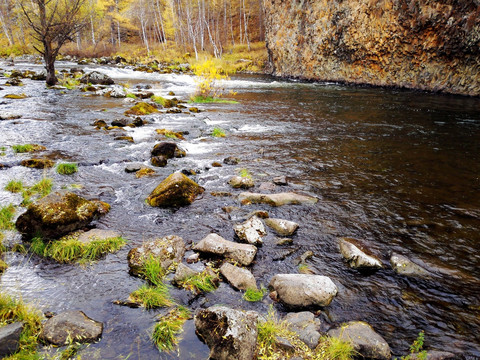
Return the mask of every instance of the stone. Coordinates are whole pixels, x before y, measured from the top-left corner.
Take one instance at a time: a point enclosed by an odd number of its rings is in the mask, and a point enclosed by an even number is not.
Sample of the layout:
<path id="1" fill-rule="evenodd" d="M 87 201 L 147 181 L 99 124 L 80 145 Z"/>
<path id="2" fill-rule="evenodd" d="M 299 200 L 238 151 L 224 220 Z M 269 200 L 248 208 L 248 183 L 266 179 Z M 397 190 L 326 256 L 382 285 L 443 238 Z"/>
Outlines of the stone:
<path id="1" fill-rule="evenodd" d="M 19 344 L 21 333 L 23 330 L 23 323 L 17 322 L 0 327 L 0 358 L 3 358 L 16 352 L 19 348 Z"/>
<path id="2" fill-rule="evenodd" d="M 14 86 L 23 86 L 23 84 L 21 80 L 17 78 L 9 78 L 11 79 L 7 80 L 5 84 L 7 85 Z"/>
<path id="3" fill-rule="evenodd" d="M 234 188 L 238 188 L 247 189 L 253 187 L 254 187 L 254 183 L 252 179 L 248 177 L 233 176 L 228 182 L 230 186 Z"/>
<path id="4" fill-rule="evenodd" d="M 160 156 L 155 156 L 151 157 L 150 161 L 153 166 L 160 167 L 164 167 L 166 166 L 168 162 L 167 157 L 166 157 L 162 155 L 158 155 Z"/>
<path id="5" fill-rule="evenodd" d="M 114 140 L 119 141 L 123 141 L 121 140 L 127 141 L 133 143 L 134 143 L 134 141 L 133 137 L 129 136 L 118 136 L 114 137 Z"/>
<path id="6" fill-rule="evenodd" d="M 231 156 L 226 158 L 223 161 L 224 164 L 231 165 L 237 165 L 240 161 L 240 159 L 236 157 Z"/>
<path id="7" fill-rule="evenodd" d="M 290 236 L 296 231 L 299 226 L 297 223 L 290 221 L 281 219 L 271 218 L 267 218 L 269 219 L 265 219 L 265 224 L 274 230 L 278 235 L 285 236 Z"/>
<path id="8" fill-rule="evenodd" d="M 122 236 L 119 232 L 113 230 L 95 229 L 91 229 L 91 230 L 84 232 L 79 235 L 78 240 L 79 241 L 83 243 L 89 243 L 93 241 L 100 240 L 106 240 L 112 238 L 117 238 Z"/>
<path id="9" fill-rule="evenodd" d="M 118 85 L 114 85 L 111 89 L 109 89 L 105 95 L 112 98 L 125 98 L 127 94 L 123 86 Z"/>
<path id="10" fill-rule="evenodd" d="M 29 205 L 27 211 L 21 215 L 16 222 L 16 227 L 18 231 L 29 238 L 39 235 L 47 239 L 58 238 L 69 233 L 86 226 L 93 220 L 108 212 L 109 205 L 97 200 L 91 201 L 70 192 L 64 191 L 58 191 L 47 196 Z"/>
<path id="11" fill-rule="evenodd" d="M 276 189 L 276 185 L 274 183 L 270 182 L 262 182 L 258 187 L 258 191 L 267 191 L 272 192 Z"/>
<path id="12" fill-rule="evenodd" d="M 143 264 L 152 257 L 159 261 L 162 267 L 166 270 L 172 265 L 177 263 L 181 263 L 186 248 L 185 243 L 181 237 L 174 235 L 170 235 L 165 237 L 145 242 L 140 247 L 131 249 L 127 256 L 128 263 L 130 270 L 130 274 L 140 277 Z"/>
<path id="13" fill-rule="evenodd" d="M 296 333 L 303 342 L 313 350 L 318 344 L 319 340 L 321 336 L 320 331 L 321 323 L 319 319 L 315 318 L 314 314 L 305 310 L 304 312 L 293 313 L 289 313 L 285 316 L 283 320 L 288 324 L 290 330 Z"/>
<path id="14" fill-rule="evenodd" d="M 395 272 L 401 275 L 407 276 L 420 277 L 428 277 L 431 275 L 429 271 L 419 265 L 416 264 L 406 257 L 399 254 L 393 253 L 390 259 L 391 266 Z"/>
<path id="15" fill-rule="evenodd" d="M 350 342 L 354 348 L 355 351 L 359 353 L 360 356 L 371 359 L 386 360 L 391 359 L 391 351 L 387 342 L 377 333 L 374 330 L 368 323 L 360 321 L 353 321 L 347 323 L 340 327 L 328 331 L 328 336 Z"/>
<path id="16" fill-rule="evenodd" d="M 356 239 L 348 238 L 339 238 L 339 243 L 340 251 L 349 266 L 356 269 L 369 269 L 373 270 L 382 268 L 381 262 L 376 258 L 370 255 L 368 255 L 352 243 Z"/>
<path id="17" fill-rule="evenodd" d="M 275 244 L 280 246 L 287 245 L 291 245 L 293 243 L 293 239 L 289 238 L 277 238 Z"/>
<path id="18" fill-rule="evenodd" d="M 262 203 L 267 204 L 272 206 L 293 205 L 312 205 L 318 202 L 318 199 L 314 197 L 298 194 L 292 192 L 273 194 L 266 194 L 256 193 L 244 192 L 239 195 L 238 199 L 241 203 L 245 205 L 251 204 Z"/>
<path id="19" fill-rule="evenodd" d="M 39 336 L 40 339 L 51 344 L 58 346 L 68 345 L 75 342 L 84 343 L 94 342 L 101 337 L 103 330 L 103 324 L 88 317 L 81 311 L 68 311 L 57 315 L 49 319 L 44 323 L 43 328 Z"/>
<path id="20" fill-rule="evenodd" d="M 283 186 L 287 186 L 288 184 L 288 182 L 286 176 L 279 176 L 274 178 L 273 179 L 273 183 L 276 185 Z"/>
<path id="21" fill-rule="evenodd" d="M 194 201 L 196 197 L 204 192 L 204 188 L 200 186 L 192 180 L 180 172 L 175 172 L 169 176 L 158 185 L 147 198 L 147 202 L 152 206 L 159 207 L 176 207 L 189 205 Z"/>
<path id="22" fill-rule="evenodd" d="M 177 144 L 170 142 L 163 142 L 155 145 L 151 152 L 151 157 L 158 156 L 163 156 L 168 159 L 175 157 L 175 152 L 178 148 Z"/>
<path id="23" fill-rule="evenodd" d="M 247 266 L 251 264 L 257 252 L 257 248 L 253 245 L 236 243 L 226 240 L 217 234 L 211 233 L 194 246 L 193 250 L 222 256 L 225 258 L 234 260 L 243 265 Z"/>
<path id="24" fill-rule="evenodd" d="M 136 116 L 147 115 L 158 112 L 158 109 L 152 105 L 145 102 L 140 102 L 138 103 L 128 110 L 123 113 L 126 115 L 134 115 Z"/>
<path id="25" fill-rule="evenodd" d="M 240 360 L 252 360 L 255 356 L 257 337 L 257 325 L 258 313 L 251 311 L 246 312 L 222 306 L 215 306 L 209 308 L 197 311 L 194 319 L 196 331 L 203 339 L 210 349 L 210 358 L 218 360 L 229 360 L 233 359 Z"/>
<path id="26" fill-rule="evenodd" d="M 194 270 L 187 266 L 181 263 L 179 263 L 176 270 L 173 280 L 174 284 L 179 284 L 183 281 L 189 278 L 198 274 L 199 274 L 199 272 Z"/>
<path id="27" fill-rule="evenodd" d="M 219 162 L 215 161 L 211 163 L 211 166 L 214 167 L 223 167 L 223 165 Z"/>
<path id="28" fill-rule="evenodd" d="M 138 178 L 141 178 L 147 176 L 152 176 L 155 174 L 155 170 L 152 169 L 147 167 L 142 167 L 141 169 L 137 171 L 135 175 L 137 179 Z"/>
<path id="29" fill-rule="evenodd" d="M 105 128 L 107 127 L 107 123 L 103 120 L 95 120 L 93 124 L 91 125 L 94 126 L 95 126 L 99 128 Z"/>
<path id="30" fill-rule="evenodd" d="M 329 305 L 337 293 L 337 287 L 329 277 L 319 275 L 297 274 L 277 274 L 270 281 L 269 287 L 277 293 L 277 299 L 288 307 L 295 308 L 303 308 L 313 306 L 317 306 L 324 307 Z"/>
<path id="31" fill-rule="evenodd" d="M 276 335 L 275 338 L 275 344 L 276 348 L 287 352 L 291 352 L 295 351 L 295 346 L 287 339 L 283 337 Z"/>
<path id="32" fill-rule="evenodd" d="M 80 83 L 84 84 L 101 85 L 110 85 L 114 84 L 114 80 L 105 74 L 101 73 L 97 71 L 92 72 L 85 75 L 80 79 Z"/>
<path id="33" fill-rule="evenodd" d="M 239 239 L 246 242 L 250 244 L 258 245 L 263 243 L 262 237 L 266 235 L 266 231 L 262 221 L 256 216 L 252 216 L 252 217 L 242 224 L 236 225 L 234 226 L 234 230 Z"/>
<path id="34" fill-rule="evenodd" d="M 130 163 L 126 165 L 124 170 L 128 173 L 132 173 L 136 172 L 142 168 L 144 166 L 140 163 Z"/>
<path id="35" fill-rule="evenodd" d="M 411 354 L 408 355 L 408 359 L 411 360 L 457 360 L 462 357 L 449 352 L 432 350 L 430 351 L 426 351 L 426 357 L 417 353 Z"/>
<path id="36" fill-rule="evenodd" d="M 21 161 L 21 165 L 25 167 L 41 169 L 49 168 L 53 167 L 55 163 L 52 160 L 48 159 L 28 159 Z"/>
<path id="37" fill-rule="evenodd" d="M 220 268 L 220 272 L 235 289 L 242 290 L 253 289 L 257 290 L 256 280 L 252 273 L 247 269 L 235 266 L 229 263 L 224 263 Z"/>
<path id="38" fill-rule="evenodd" d="M 128 119 L 122 118 L 120 119 L 116 119 L 111 122 L 111 126 L 115 126 L 124 127 L 128 125 L 130 121 Z"/>
<path id="39" fill-rule="evenodd" d="M 186 258 L 186 262 L 190 264 L 195 263 L 199 261 L 199 255 L 198 253 L 194 253 L 190 255 Z"/>
<path id="40" fill-rule="evenodd" d="M 37 81 L 45 81 L 46 79 L 47 74 L 45 70 L 43 70 L 39 72 L 32 75 L 31 79 Z"/>

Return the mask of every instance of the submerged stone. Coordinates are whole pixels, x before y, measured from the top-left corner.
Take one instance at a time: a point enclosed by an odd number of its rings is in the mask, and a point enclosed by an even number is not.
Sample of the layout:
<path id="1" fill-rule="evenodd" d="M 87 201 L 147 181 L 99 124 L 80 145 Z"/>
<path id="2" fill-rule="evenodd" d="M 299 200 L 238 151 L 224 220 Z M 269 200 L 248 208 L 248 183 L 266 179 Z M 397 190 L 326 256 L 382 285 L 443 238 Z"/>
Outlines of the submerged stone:
<path id="1" fill-rule="evenodd" d="M 367 254 L 358 248 L 353 242 L 355 242 L 355 239 L 347 238 L 339 238 L 339 243 L 340 251 L 342 255 L 350 267 L 357 269 L 381 269 L 382 265 L 379 259 Z"/>
<path id="2" fill-rule="evenodd" d="M 223 258 L 231 259 L 247 266 L 251 264 L 256 254 L 257 250 L 255 246 L 248 244 L 241 244 L 226 240 L 217 234 L 211 233 L 194 246 L 192 250 L 218 255 L 225 257 Z"/>
<path id="3" fill-rule="evenodd" d="M 148 197 L 147 201 L 151 206 L 162 207 L 174 207 L 190 205 L 194 201 L 196 197 L 204 192 L 204 188 L 201 187 L 191 179 L 179 172 L 175 172 L 169 176 L 156 187 Z"/>
<path id="4" fill-rule="evenodd" d="M 431 275 L 429 271 L 411 261 L 411 260 L 404 256 L 399 254 L 393 253 L 390 259 L 391 265 L 395 272 L 401 275 L 409 276 L 424 277 L 428 277 Z"/>
<path id="5" fill-rule="evenodd" d="M 314 204 L 318 202 L 317 198 L 305 195 L 297 194 L 292 192 L 273 194 L 266 194 L 256 193 L 244 192 L 239 195 L 239 200 L 242 204 L 246 205 L 250 204 L 263 203 L 273 206 L 292 205 L 310 205 Z"/>

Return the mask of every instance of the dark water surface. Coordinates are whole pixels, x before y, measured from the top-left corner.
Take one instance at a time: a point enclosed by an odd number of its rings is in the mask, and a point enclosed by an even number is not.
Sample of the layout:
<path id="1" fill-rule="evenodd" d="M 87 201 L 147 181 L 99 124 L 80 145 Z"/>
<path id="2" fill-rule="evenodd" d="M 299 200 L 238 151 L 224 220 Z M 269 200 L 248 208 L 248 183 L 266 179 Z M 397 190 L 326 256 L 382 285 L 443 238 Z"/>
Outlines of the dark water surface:
<path id="1" fill-rule="evenodd" d="M 320 317 L 332 325 L 352 320 L 366 320 L 388 341 L 395 355 L 405 354 L 420 330 L 425 330 L 426 348 L 450 351 L 465 355 L 480 356 L 480 194 L 480 99 L 402 91 L 341 86 L 333 84 L 308 84 L 278 81 L 265 77 L 241 76 L 227 82 L 226 87 L 237 92 L 236 98 L 241 104 L 210 104 L 199 107 L 207 111 L 197 114 L 159 114 L 146 117 L 151 123 L 145 127 L 127 130 L 135 140 L 134 144 L 113 140 L 113 134 L 95 130 L 91 123 L 96 119 L 114 120 L 132 105 L 123 100 L 85 96 L 79 91 L 46 90 L 42 82 L 25 81 L 24 88 L 4 87 L 0 94 L 25 93 L 31 97 L 23 100 L 2 99 L 0 110 L 24 115 L 21 119 L 0 121 L 0 145 L 8 148 L 0 162 L 13 166 L 0 172 L 0 188 L 14 178 L 31 185 L 43 176 L 53 177 L 57 189 L 74 184 L 82 184 L 79 194 L 109 202 L 112 206 L 110 213 L 96 223 L 96 227 L 118 230 L 129 239 L 129 244 L 116 254 L 109 255 L 92 266 L 62 265 L 27 254 L 9 253 L 6 259 L 10 266 L 0 279 L 0 289 L 22 297 L 45 311 L 82 310 L 91 317 L 104 323 L 103 339 L 82 351 L 83 359 L 206 359 L 209 349 L 196 338 L 192 321 L 187 322 L 178 352 L 171 354 L 159 353 L 149 338 L 156 316 L 168 310 L 147 311 L 113 305 L 112 301 L 125 298 L 144 282 L 128 275 L 127 252 L 145 240 L 170 234 L 180 235 L 187 243 L 197 242 L 213 231 L 230 240 L 234 239 L 233 225 L 242 221 L 251 210 L 268 209 L 270 216 L 297 221 L 300 227 L 291 246 L 284 248 L 275 245 L 275 235 L 268 235 L 251 269 L 259 284 L 267 285 L 274 273 L 298 273 L 295 259 L 309 249 L 315 254 L 307 263 L 315 273 L 330 276 L 340 291 Z M 213 197 L 211 191 L 229 191 L 236 195 L 241 192 L 229 188 L 226 181 L 241 168 L 249 169 L 257 185 L 279 175 L 286 175 L 291 183 L 286 187 L 278 187 L 270 192 L 299 191 L 316 196 L 321 200 L 316 206 L 292 206 L 273 208 L 263 205 L 241 206 L 235 197 Z M 143 200 L 170 172 L 193 168 L 199 173 L 193 178 L 206 189 L 205 194 L 190 206 L 173 211 L 148 207 Z M 139 179 L 123 170 L 129 161 L 149 163 L 150 150 L 160 138 L 154 131 L 158 128 L 190 132 L 179 144 L 187 150 L 188 157 L 170 160 L 166 168 L 156 168 L 158 176 Z M 195 83 L 187 75 L 155 75 L 109 68 L 99 68 L 120 82 L 153 86 L 154 93 L 165 96 L 172 89 L 183 100 L 194 92 Z M 56 174 L 53 170 L 43 171 L 16 166 L 29 155 L 14 154 L 8 146 L 25 143 L 38 143 L 46 146 L 50 157 L 60 161 L 74 161 L 80 164 L 78 173 L 69 177 Z M 219 303 L 266 313 L 271 302 L 267 296 L 262 303 L 248 303 L 225 282 L 216 292 L 196 298 L 182 290 L 172 288 L 173 297 L 193 310 Z M 372 274 L 363 274 L 344 265 L 337 246 L 339 236 L 354 237 L 383 261 L 384 269 Z M 430 270 L 433 275 L 430 279 L 409 278 L 395 274 L 388 263 L 392 252 L 401 253 Z M 228 156 L 237 156 L 243 160 L 238 166 L 210 167 L 212 161 L 219 161 Z M 0 190 L 0 204 L 20 204 L 20 196 Z M 209 134 L 215 126 L 227 130 L 227 138 L 212 138 Z M 240 208 L 228 214 L 221 209 L 228 205 Z M 22 64 L 20 68 L 41 69 L 30 64 Z M 280 315 L 286 310 L 275 304 Z M 273 260 L 291 251 L 283 260 Z"/>

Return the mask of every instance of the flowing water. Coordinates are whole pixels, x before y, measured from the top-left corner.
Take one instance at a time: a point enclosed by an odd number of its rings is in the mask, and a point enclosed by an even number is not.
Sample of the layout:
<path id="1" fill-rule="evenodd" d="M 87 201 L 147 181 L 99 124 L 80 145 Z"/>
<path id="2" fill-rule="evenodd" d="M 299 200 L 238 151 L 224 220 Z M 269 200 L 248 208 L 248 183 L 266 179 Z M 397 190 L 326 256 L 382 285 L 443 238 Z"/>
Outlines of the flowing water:
<path id="1" fill-rule="evenodd" d="M 96 130 L 91 124 L 95 119 L 114 120 L 132 105 L 121 99 L 85 96 L 77 90 L 69 91 L 47 90 L 43 83 L 25 80 L 25 87 L 5 87 L 0 94 L 25 92 L 30 97 L 23 100 L 2 99 L 0 110 L 24 115 L 21 119 L 0 121 L 1 145 L 8 149 L 0 161 L 10 167 L 0 171 L 0 189 L 13 178 L 32 184 L 44 176 L 53 177 L 56 189 L 78 183 L 84 187 L 76 192 L 91 198 L 98 198 L 112 205 L 110 213 L 96 223 L 96 227 L 118 230 L 130 241 L 126 247 L 90 266 L 62 265 L 27 254 L 9 253 L 6 259 L 10 266 L 0 279 L 0 289 L 19 296 L 45 311 L 82 310 L 91 317 L 104 323 L 104 333 L 101 341 L 83 350 L 83 359 L 207 359 L 209 350 L 195 335 L 193 321 L 187 321 L 178 351 L 171 354 L 160 353 L 152 344 L 149 337 L 157 316 L 167 310 L 147 311 L 114 305 L 112 301 L 125 298 L 144 282 L 128 275 L 127 251 L 146 240 L 170 234 L 180 235 L 187 243 L 197 242 L 213 231 L 227 239 L 234 240 L 233 225 L 242 221 L 251 210 L 266 209 L 271 216 L 296 221 L 301 225 L 291 244 L 283 248 L 275 245 L 275 237 L 269 233 L 251 269 L 259 284 L 266 285 L 275 273 L 298 273 L 296 259 L 309 249 L 315 254 L 306 263 L 315 273 L 330 276 L 339 289 L 338 297 L 319 315 L 328 326 L 352 320 L 367 320 L 387 341 L 396 355 L 404 354 L 421 329 L 425 331 L 427 348 L 450 351 L 472 358 L 480 356 L 480 210 L 480 99 L 405 91 L 342 86 L 337 84 L 305 83 L 282 81 L 263 76 L 238 76 L 227 82 L 226 89 L 235 91 L 239 104 L 207 104 L 199 107 L 206 111 L 196 114 L 158 114 L 145 117 L 151 124 L 138 128 L 126 128 L 136 143 L 114 141 L 112 133 Z M 226 182 L 242 168 L 248 169 L 258 185 L 280 175 L 288 176 L 289 184 L 265 192 L 297 191 L 316 196 L 320 200 L 316 206 L 289 206 L 274 208 L 264 205 L 241 206 L 235 197 L 240 191 L 230 189 Z M 143 201 L 160 181 L 172 172 L 191 168 L 198 173 L 193 178 L 207 191 L 191 205 L 174 211 L 150 207 Z M 123 170 L 128 162 L 141 162 L 148 166 L 150 150 L 161 139 L 154 131 L 158 128 L 190 132 L 179 145 L 187 150 L 186 158 L 170 160 L 166 168 L 156 168 L 157 176 L 138 179 Z M 148 74 L 125 69 L 98 67 L 120 83 L 152 86 L 155 93 L 164 96 L 173 90 L 178 98 L 186 99 L 194 92 L 195 82 L 187 75 Z M 214 293 L 196 297 L 183 290 L 172 288 L 174 299 L 194 310 L 218 303 L 266 313 L 271 302 L 267 296 L 261 303 L 248 303 L 225 282 Z M 79 162 L 79 172 L 71 176 L 62 176 L 54 172 L 23 168 L 17 164 L 29 155 L 13 154 L 8 145 L 38 143 L 46 146 L 48 156 L 58 161 Z M 383 261 L 384 269 L 372 274 L 364 274 L 347 267 L 339 253 L 337 237 L 353 237 Z M 432 271 L 431 279 L 409 278 L 395 274 L 388 263 L 392 252 L 401 253 Z M 211 163 L 234 155 L 242 160 L 238 166 L 211 167 Z M 20 204 L 20 196 L 0 190 L 0 203 Z M 226 129 L 227 138 L 214 138 L 209 135 L 214 127 Z M 229 191 L 235 196 L 213 197 L 212 191 Z M 19 63 L 16 68 L 40 70 L 40 66 Z M 222 209 L 229 206 L 239 207 L 228 214 Z M 287 310 L 275 304 L 280 315 Z M 61 67 L 70 68 L 76 64 L 62 63 Z"/>

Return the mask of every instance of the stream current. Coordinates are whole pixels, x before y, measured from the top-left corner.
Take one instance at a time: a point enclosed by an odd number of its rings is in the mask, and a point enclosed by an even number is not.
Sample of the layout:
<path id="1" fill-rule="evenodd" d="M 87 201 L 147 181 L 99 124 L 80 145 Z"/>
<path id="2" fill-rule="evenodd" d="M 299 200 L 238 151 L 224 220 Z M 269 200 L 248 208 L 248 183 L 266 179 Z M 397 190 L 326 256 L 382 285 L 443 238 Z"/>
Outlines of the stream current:
<path id="1" fill-rule="evenodd" d="M 426 348 L 460 353 L 467 358 L 480 357 L 480 106 L 480 99 L 387 89 L 352 87 L 335 84 L 283 81 L 265 76 L 235 76 L 223 85 L 236 93 L 237 104 L 200 104 L 201 114 L 155 114 L 144 117 L 150 124 L 139 128 L 125 128 L 135 142 L 115 141 L 113 135 L 90 125 L 98 118 L 110 122 L 121 117 L 132 104 L 120 99 L 86 96 L 78 90 L 46 90 L 44 82 L 25 79 L 23 87 L 5 87 L 0 92 L 0 111 L 22 115 L 21 119 L 0 121 L 0 145 L 8 147 L 0 161 L 10 167 L 0 170 L 0 205 L 19 204 L 22 196 L 2 190 L 12 178 L 31 185 L 44 176 L 53 177 L 55 189 L 81 183 L 76 192 L 89 198 L 98 198 L 111 204 L 111 212 L 94 224 L 98 228 L 118 230 L 130 241 L 125 248 L 89 266 L 59 264 L 30 254 L 7 253 L 8 270 L 0 277 L 0 290 L 23 298 L 43 311 L 81 310 L 104 325 L 103 339 L 81 351 L 84 359 L 207 359 L 209 350 L 195 335 L 193 320 L 187 321 L 178 350 L 172 354 L 160 353 L 149 338 L 157 316 L 169 310 L 148 311 L 115 305 L 111 302 L 124 299 L 144 282 L 128 274 L 127 251 L 146 240 L 171 234 L 180 236 L 189 244 L 196 243 L 212 231 L 234 241 L 233 224 L 242 222 L 251 210 L 267 210 L 271 217 L 287 219 L 301 224 L 290 245 L 279 248 L 272 233 L 268 234 L 251 269 L 259 284 L 267 285 L 276 273 L 299 273 L 295 260 L 310 249 L 315 255 L 305 263 L 317 274 L 329 276 L 339 288 L 338 295 L 320 316 L 325 323 L 334 325 L 353 320 L 365 320 L 386 339 L 395 355 L 404 355 L 419 332 L 424 329 Z M 265 192 L 299 191 L 320 198 L 316 206 L 287 206 L 272 208 L 267 205 L 242 206 L 235 198 L 241 191 L 231 189 L 226 182 L 242 168 L 250 171 L 257 185 L 285 174 L 290 183 Z M 198 174 L 191 177 L 207 190 L 191 205 L 174 211 L 147 206 L 144 200 L 159 182 L 174 171 L 193 169 Z M 196 90 L 193 78 L 187 75 L 160 75 L 92 65 L 83 67 L 85 71 L 98 70 L 131 87 L 149 85 L 154 93 L 165 97 L 172 90 L 177 98 L 186 100 Z M 123 170 L 130 161 L 149 165 L 150 149 L 164 138 L 154 132 L 158 128 L 190 132 L 178 144 L 188 152 L 185 158 L 170 160 L 165 168 L 155 168 L 157 176 L 138 179 Z M 181 289 L 170 289 L 176 301 L 193 309 L 219 304 L 266 313 L 272 301 L 267 296 L 259 303 L 244 302 L 240 294 L 223 281 L 215 292 L 196 297 Z M 71 176 L 18 166 L 29 154 L 13 154 L 10 145 L 36 143 L 47 147 L 46 155 L 57 161 L 78 162 L 79 172 Z M 337 237 L 353 237 L 383 261 L 384 269 L 369 275 L 348 268 L 339 252 Z M 431 279 L 411 278 L 395 274 L 388 261 L 392 252 L 403 254 L 433 272 Z M 240 164 L 212 168 L 211 163 L 233 155 L 241 159 Z M 14 68 L 40 71 L 42 66 L 20 62 Z M 20 100 L 2 99 L 7 93 L 24 93 L 30 97 Z M 213 127 L 221 127 L 228 135 L 224 138 L 210 137 Z M 230 191 L 234 196 L 214 197 L 213 191 Z M 79 66 L 60 62 L 59 69 Z M 238 208 L 227 214 L 222 208 L 231 206 Z M 287 310 L 275 304 L 280 316 Z M 0 64 L 5 71 L 13 67 Z"/>

